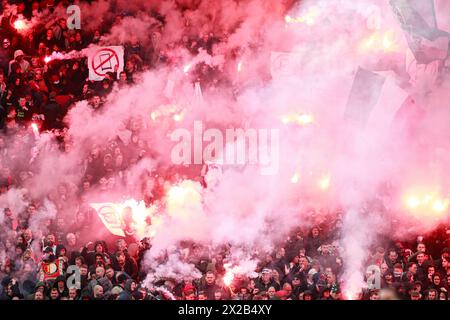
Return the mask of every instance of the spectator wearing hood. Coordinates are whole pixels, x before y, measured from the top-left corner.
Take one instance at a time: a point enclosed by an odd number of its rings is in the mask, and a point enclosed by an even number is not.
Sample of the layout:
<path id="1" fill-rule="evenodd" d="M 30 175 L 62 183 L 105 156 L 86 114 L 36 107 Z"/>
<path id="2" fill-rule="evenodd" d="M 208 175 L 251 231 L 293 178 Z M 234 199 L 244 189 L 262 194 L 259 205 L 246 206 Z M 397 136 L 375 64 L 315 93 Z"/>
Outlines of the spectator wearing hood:
<path id="1" fill-rule="evenodd" d="M 69 296 L 69 292 L 67 287 L 66 284 L 66 277 L 62 275 L 61 275 L 56 278 L 55 283 L 53 287 L 57 289 L 59 294 L 59 297 L 67 297 Z"/>
<path id="2" fill-rule="evenodd" d="M 137 287 L 137 283 L 133 280 L 131 279 L 129 279 L 125 281 L 124 285 L 124 289 L 119 295 L 117 299 L 118 300 L 134 300 L 133 295 Z"/>
<path id="3" fill-rule="evenodd" d="M 26 73 L 30 66 L 30 63 L 23 58 L 25 57 L 24 52 L 21 50 L 16 50 L 14 53 L 14 59 L 9 62 L 8 76 L 9 74 L 10 76 L 13 72 L 13 65 L 15 64 L 19 66 L 20 66 L 21 73 Z"/>

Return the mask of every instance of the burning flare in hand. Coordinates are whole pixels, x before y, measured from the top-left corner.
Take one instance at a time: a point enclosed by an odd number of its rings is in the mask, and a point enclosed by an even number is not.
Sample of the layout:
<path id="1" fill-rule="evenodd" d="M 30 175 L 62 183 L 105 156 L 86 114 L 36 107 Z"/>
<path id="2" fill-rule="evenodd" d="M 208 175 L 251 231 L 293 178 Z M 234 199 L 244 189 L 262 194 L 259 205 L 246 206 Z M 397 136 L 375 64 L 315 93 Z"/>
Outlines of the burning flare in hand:
<path id="1" fill-rule="evenodd" d="M 22 31 L 27 29 L 27 25 L 25 21 L 26 20 L 20 19 L 19 19 L 14 22 L 14 28 L 18 31 Z"/>

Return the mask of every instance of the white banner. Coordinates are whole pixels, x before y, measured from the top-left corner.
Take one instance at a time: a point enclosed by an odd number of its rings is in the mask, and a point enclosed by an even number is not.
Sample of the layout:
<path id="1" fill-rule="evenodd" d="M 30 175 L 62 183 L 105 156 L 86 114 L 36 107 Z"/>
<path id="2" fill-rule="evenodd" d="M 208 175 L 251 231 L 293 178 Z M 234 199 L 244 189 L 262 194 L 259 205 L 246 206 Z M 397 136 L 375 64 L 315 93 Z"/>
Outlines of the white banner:
<path id="1" fill-rule="evenodd" d="M 116 74 L 118 79 L 120 74 L 124 69 L 124 48 L 121 46 L 111 46 L 107 47 L 98 47 L 94 49 L 90 50 L 88 58 L 89 74 L 89 80 L 96 81 L 100 81 L 104 79 L 107 73 L 112 72 Z"/>

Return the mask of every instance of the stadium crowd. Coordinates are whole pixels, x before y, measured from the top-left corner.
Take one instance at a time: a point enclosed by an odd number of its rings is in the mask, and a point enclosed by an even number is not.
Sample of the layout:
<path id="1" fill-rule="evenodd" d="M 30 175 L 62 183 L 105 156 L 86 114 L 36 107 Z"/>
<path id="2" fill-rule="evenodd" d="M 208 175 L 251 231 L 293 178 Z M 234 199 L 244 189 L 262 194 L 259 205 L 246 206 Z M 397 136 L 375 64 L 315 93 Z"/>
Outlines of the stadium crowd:
<path id="1" fill-rule="evenodd" d="M 112 247 L 102 239 L 97 239 L 90 228 L 94 213 L 87 203 L 83 202 L 83 194 L 95 188 L 107 192 L 120 182 L 116 181 L 118 176 L 126 180 L 126 168 L 152 153 L 147 143 L 137 138 L 133 122 L 129 122 L 129 144 L 119 137 L 106 145 L 93 145 L 84 165 L 85 175 L 80 185 L 63 184 L 45 197 L 35 199 L 24 192 L 25 209 L 16 213 L 13 208 L 3 208 L 3 220 L 0 226 L 0 300 L 26 299 L 31 300 L 153 300 L 157 299 L 210 300 L 230 299 L 243 300 L 289 299 L 296 300 L 338 300 L 347 298 L 341 282 L 344 266 L 340 241 L 342 221 L 338 219 L 320 221 L 316 226 L 295 230 L 286 242 L 278 244 L 277 250 L 258 257 L 260 261 L 254 277 L 237 275 L 228 283 L 223 282 L 227 271 L 225 266 L 230 247 L 225 246 L 211 253 L 203 245 L 187 242 L 179 245 L 189 252 L 184 256 L 185 262 L 192 263 L 202 274 L 201 278 L 159 279 L 151 289 L 141 285 L 146 275 L 140 266 L 144 255 L 151 246 L 151 239 L 117 238 Z M 48 26 L 47 20 L 35 25 L 33 30 L 25 35 L 16 30 L 14 22 L 20 14 L 29 19 L 42 10 L 48 10 L 49 1 L 14 1 L 18 11 L 15 15 L 3 16 L 0 27 L 0 189 L 0 196 L 13 189 L 23 188 L 29 178 L 36 174 L 33 155 L 36 139 L 31 124 L 35 124 L 41 131 L 52 131 L 57 140 L 54 146 L 60 150 L 70 150 L 71 144 L 64 117 L 77 101 L 88 100 L 91 108 L 100 110 L 107 96 L 116 89 L 131 85 L 138 80 L 140 72 L 174 63 L 158 41 L 164 24 L 164 18 L 155 13 L 162 23 L 149 33 L 151 45 L 144 47 L 133 35 L 125 44 L 125 70 L 117 77 L 112 72 L 101 82 L 88 81 L 88 70 L 85 57 L 72 59 L 45 61 L 54 52 L 67 53 L 81 50 L 99 42 L 100 38 L 124 17 L 121 13 L 103 24 L 101 29 L 89 33 L 68 29 L 66 18 L 62 17 Z M 450 287 L 450 234 L 445 227 L 431 235 L 406 242 L 389 239 L 380 240 L 378 246 L 370 248 L 367 253 L 366 266 L 375 265 L 380 269 L 380 287 L 370 283 L 357 299 L 380 299 L 380 289 L 391 289 L 397 298 L 411 300 L 447 300 Z M 203 33 L 196 38 L 186 38 L 180 43 L 169 46 L 183 46 L 195 54 L 201 48 L 211 53 L 213 46 L 225 38 Z M 192 78 L 202 83 L 202 90 L 225 80 L 219 69 L 199 64 Z M 165 181 L 173 174 L 163 175 L 152 184 L 141 186 L 141 196 L 148 203 L 163 198 Z M 70 266 L 76 266 L 79 271 L 79 282 L 70 280 L 74 269 Z M 55 209 L 56 215 L 50 217 L 42 213 L 50 207 Z M 377 274 L 367 273 L 367 277 L 371 282 Z"/>

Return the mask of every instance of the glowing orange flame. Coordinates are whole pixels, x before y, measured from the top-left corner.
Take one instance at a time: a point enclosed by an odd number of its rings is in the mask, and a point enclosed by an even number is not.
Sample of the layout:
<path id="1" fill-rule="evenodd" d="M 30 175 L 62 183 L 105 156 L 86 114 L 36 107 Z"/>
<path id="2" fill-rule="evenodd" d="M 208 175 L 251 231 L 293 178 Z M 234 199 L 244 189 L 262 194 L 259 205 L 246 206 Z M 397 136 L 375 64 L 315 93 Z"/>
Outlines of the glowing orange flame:
<path id="1" fill-rule="evenodd" d="M 396 36 L 393 30 L 387 30 L 389 31 L 382 32 L 376 31 L 366 38 L 361 41 L 359 48 L 360 51 L 364 53 L 367 52 L 395 52 L 399 50 L 396 39 Z"/>
<path id="2" fill-rule="evenodd" d="M 186 112 L 186 109 L 185 109 L 180 112 L 173 115 L 173 117 L 172 117 L 175 122 L 179 122 L 183 120 L 185 116 Z"/>
<path id="3" fill-rule="evenodd" d="M 281 121 L 285 124 L 289 124 L 293 123 L 302 126 L 306 126 L 312 124 L 315 120 L 313 115 L 311 114 L 289 114 L 281 117 Z"/>
<path id="4" fill-rule="evenodd" d="M 297 184 L 299 181 L 300 175 L 297 171 L 292 177 L 291 179 L 291 183 L 293 184 Z"/>
<path id="5" fill-rule="evenodd" d="M 173 116 L 173 120 L 177 122 L 181 121 L 183 117 L 182 116 L 181 114 L 176 114 Z"/>
<path id="6" fill-rule="evenodd" d="M 223 279 L 224 284 L 228 287 L 230 286 L 235 277 L 233 272 L 230 268 L 231 264 L 229 263 L 228 263 L 224 265 L 226 271 L 224 276 Z"/>
<path id="7" fill-rule="evenodd" d="M 320 9 L 316 6 L 311 6 L 305 13 L 298 17 L 291 17 L 290 15 L 286 15 L 285 18 L 285 22 L 288 24 L 294 24 L 303 23 L 308 25 L 311 26 L 315 24 L 317 19 L 320 15 L 321 14 Z"/>
<path id="8" fill-rule="evenodd" d="M 183 69 L 184 73 L 188 73 L 190 70 L 192 66 L 191 64 L 186 64 L 188 65 L 185 65 Z"/>
<path id="9" fill-rule="evenodd" d="M 331 178 L 328 176 L 324 176 L 319 182 L 319 186 L 321 190 L 325 191 L 329 189 L 330 185 Z"/>
<path id="10" fill-rule="evenodd" d="M 355 300 L 355 296 L 356 296 L 354 293 L 350 292 L 346 292 L 344 295 L 347 301 L 348 300 Z"/>
<path id="11" fill-rule="evenodd" d="M 240 73 L 242 70 L 243 63 L 241 62 L 239 62 L 237 66 L 237 71 Z"/>
<path id="12" fill-rule="evenodd" d="M 14 28 L 19 31 L 27 29 L 27 25 L 25 21 L 21 19 L 19 19 L 14 22 Z"/>
<path id="13" fill-rule="evenodd" d="M 448 199 L 446 200 L 435 200 L 432 205 L 433 212 L 434 211 L 438 213 L 442 213 L 448 210 L 449 206 L 449 201 Z"/>
<path id="14" fill-rule="evenodd" d="M 450 206 L 450 198 L 446 198 L 437 192 L 424 192 L 422 189 L 422 192 L 415 190 L 417 191 L 413 193 L 409 193 L 404 196 L 404 202 L 407 209 L 412 213 L 416 215 L 424 217 L 425 216 L 437 218 L 443 217 L 447 213 L 449 212 Z"/>
<path id="15" fill-rule="evenodd" d="M 159 118 L 164 117 L 171 117 L 174 121 L 178 122 L 183 120 L 186 114 L 186 109 L 183 109 L 176 105 L 161 105 L 155 110 L 150 113 L 150 117 L 153 121 L 157 121 Z"/>
<path id="16" fill-rule="evenodd" d="M 224 275 L 223 280 L 226 286 L 230 286 L 232 282 L 234 279 L 234 274 L 230 271 L 229 271 Z"/>
<path id="17" fill-rule="evenodd" d="M 36 123 L 31 123 L 31 128 L 36 138 L 39 137 L 39 129 Z"/>
<path id="18" fill-rule="evenodd" d="M 174 218 L 178 218 L 183 220 L 188 219 L 194 214 L 200 214 L 201 209 L 202 197 L 201 191 L 202 189 L 201 185 L 197 182 L 189 180 L 185 180 L 171 187 L 166 194 L 166 207 L 168 215 Z"/>

